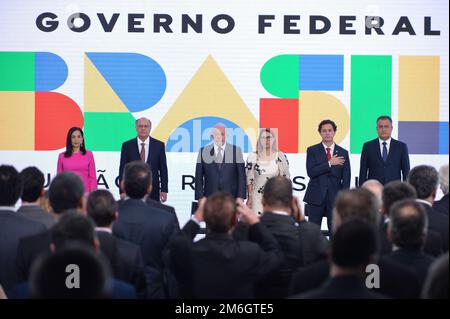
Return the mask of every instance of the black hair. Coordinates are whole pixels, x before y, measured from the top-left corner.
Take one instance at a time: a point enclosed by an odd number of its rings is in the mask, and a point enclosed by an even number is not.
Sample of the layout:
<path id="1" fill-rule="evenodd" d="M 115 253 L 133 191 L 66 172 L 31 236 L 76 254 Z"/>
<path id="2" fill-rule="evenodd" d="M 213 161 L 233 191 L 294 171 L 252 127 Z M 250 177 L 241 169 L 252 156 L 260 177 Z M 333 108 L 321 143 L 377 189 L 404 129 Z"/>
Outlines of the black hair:
<path id="1" fill-rule="evenodd" d="M 35 202 L 40 196 L 44 187 L 45 178 L 42 172 L 36 167 L 32 166 L 33 167 L 28 167 L 21 171 L 20 174 L 23 184 L 23 191 L 21 197 L 22 201 L 29 202 Z"/>
<path id="2" fill-rule="evenodd" d="M 85 145 L 84 134 L 82 129 L 78 127 L 73 127 L 71 128 L 70 128 L 67 134 L 66 143 L 66 150 L 64 154 L 64 157 L 70 157 L 73 153 L 73 148 L 71 139 L 72 137 L 73 132 L 78 131 L 79 131 L 83 139 L 83 141 L 80 146 L 80 150 L 83 155 L 87 154 L 86 153 L 86 149 Z"/>

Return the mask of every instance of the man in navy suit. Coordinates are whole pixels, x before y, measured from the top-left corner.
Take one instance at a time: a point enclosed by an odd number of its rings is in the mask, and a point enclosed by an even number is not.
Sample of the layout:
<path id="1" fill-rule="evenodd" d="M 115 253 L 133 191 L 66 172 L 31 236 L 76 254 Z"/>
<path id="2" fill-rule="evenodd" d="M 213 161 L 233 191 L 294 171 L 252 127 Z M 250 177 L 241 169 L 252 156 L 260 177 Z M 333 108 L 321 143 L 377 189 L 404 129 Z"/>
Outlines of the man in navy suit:
<path id="1" fill-rule="evenodd" d="M 220 123 L 213 128 L 212 133 L 213 143 L 200 149 L 196 166 L 195 177 L 195 199 L 197 200 L 203 197 L 207 197 L 217 191 L 224 191 L 230 193 L 234 198 L 246 199 L 246 179 L 244 162 L 242 153 L 240 147 L 226 143 L 226 127 Z"/>
<path id="2" fill-rule="evenodd" d="M 150 136 L 151 126 L 152 125 L 150 120 L 146 118 L 141 118 L 136 121 L 136 127 L 137 137 L 123 143 L 122 145 L 119 172 L 119 184 L 123 177 L 124 168 L 127 163 L 137 160 L 141 160 L 149 165 L 151 169 L 153 178 L 153 185 L 151 194 L 148 196 L 154 200 L 164 202 L 167 200 L 168 186 L 168 174 L 165 150 L 165 144 L 159 140 L 155 139 Z M 122 189 L 120 193 L 124 193 Z"/>
<path id="3" fill-rule="evenodd" d="M 351 172 L 348 151 L 339 146 L 334 143 L 334 138 L 337 127 L 333 121 L 329 120 L 323 120 L 319 125 L 318 130 L 322 138 L 321 143 L 311 146 L 307 150 L 307 158 L 306 163 L 307 169 L 307 173 L 310 178 L 304 199 L 305 204 L 305 213 L 308 217 L 308 221 L 312 222 L 320 226 L 323 217 L 327 217 L 327 222 L 328 230 L 331 231 L 332 227 L 332 211 L 336 194 L 342 189 L 348 189 L 350 186 L 350 180 Z"/>
<path id="4" fill-rule="evenodd" d="M 391 181 L 398 180 L 406 181 L 410 168 L 410 164 L 408 150 L 406 144 L 392 138 L 391 137 L 393 127 L 392 120 L 389 116 L 380 116 L 377 120 L 377 128 L 378 138 L 365 143 L 363 147 L 360 159 L 360 164 L 359 185 L 361 185 L 368 179 L 375 179 L 384 185 Z"/>

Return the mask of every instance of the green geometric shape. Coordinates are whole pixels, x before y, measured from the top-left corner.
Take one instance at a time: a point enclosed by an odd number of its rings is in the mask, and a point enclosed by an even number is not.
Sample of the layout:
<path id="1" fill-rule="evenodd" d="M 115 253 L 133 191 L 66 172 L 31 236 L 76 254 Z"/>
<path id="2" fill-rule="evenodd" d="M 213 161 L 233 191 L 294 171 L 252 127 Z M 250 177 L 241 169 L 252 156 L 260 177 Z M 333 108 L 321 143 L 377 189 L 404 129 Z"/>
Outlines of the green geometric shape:
<path id="1" fill-rule="evenodd" d="M 299 98 L 299 55 L 280 55 L 272 58 L 265 63 L 262 68 L 260 74 L 260 82 L 267 91 L 275 96 L 282 98 Z"/>
<path id="2" fill-rule="evenodd" d="M 35 52 L 0 52 L 0 91 L 35 91 Z"/>
<path id="3" fill-rule="evenodd" d="M 351 87 L 350 110 L 350 149 L 352 154 L 361 154 L 363 143 L 377 137 L 376 126 L 376 119 L 382 115 L 391 115 L 392 93 L 392 56 L 358 56 L 351 56 Z"/>
<path id="4" fill-rule="evenodd" d="M 86 112 L 84 115 L 84 131 L 87 147 L 89 150 L 96 151 L 120 151 L 122 143 L 136 136 L 135 125 L 135 119 L 131 113 L 125 112 L 121 113 L 113 112 Z"/>

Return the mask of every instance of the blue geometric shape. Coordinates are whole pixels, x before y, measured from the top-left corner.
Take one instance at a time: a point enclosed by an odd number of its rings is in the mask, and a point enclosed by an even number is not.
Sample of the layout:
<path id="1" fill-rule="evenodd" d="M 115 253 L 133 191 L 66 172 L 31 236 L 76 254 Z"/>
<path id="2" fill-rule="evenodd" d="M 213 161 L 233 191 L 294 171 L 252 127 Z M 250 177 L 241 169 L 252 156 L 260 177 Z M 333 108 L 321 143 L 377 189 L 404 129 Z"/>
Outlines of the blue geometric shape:
<path id="1" fill-rule="evenodd" d="M 134 53 L 86 53 L 89 58 L 130 112 L 136 112 L 148 109 L 155 105 L 163 97 L 166 87 L 166 76 L 161 66 L 154 60 L 147 56 Z"/>
<path id="2" fill-rule="evenodd" d="M 343 91 L 343 73 L 344 59 L 343 55 L 299 55 L 299 89 L 307 91 Z"/>
<path id="3" fill-rule="evenodd" d="M 398 121 L 398 139 L 406 143 L 408 148 L 409 154 L 440 154 L 440 123 L 432 121 Z"/>
<path id="4" fill-rule="evenodd" d="M 211 134 L 211 130 L 216 124 L 221 123 L 225 125 L 227 132 L 227 143 L 233 144 L 239 146 L 244 153 L 248 153 L 252 151 L 252 147 L 251 142 L 244 130 L 234 123 L 226 119 L 217 117 L 198 117 L 185 122 L 172 132 L 166 144 L 166 152 L 198 152 L 200 148 L 212 143 Z"/>
<path id="5" fill-rule="evenodd" d="M 55 54 L 48 52 L 35 52 L 35 91 L 44 92 L 51 91 L 58 88 L 64 83 L 67 78 L 68 74 L 68 68 L 65 62 L 62 58 Z"/>
<path id="6" fill-rule="evenodd" d="M 449 154 L 449 122 L 439 122 L 439 154 Z"/>

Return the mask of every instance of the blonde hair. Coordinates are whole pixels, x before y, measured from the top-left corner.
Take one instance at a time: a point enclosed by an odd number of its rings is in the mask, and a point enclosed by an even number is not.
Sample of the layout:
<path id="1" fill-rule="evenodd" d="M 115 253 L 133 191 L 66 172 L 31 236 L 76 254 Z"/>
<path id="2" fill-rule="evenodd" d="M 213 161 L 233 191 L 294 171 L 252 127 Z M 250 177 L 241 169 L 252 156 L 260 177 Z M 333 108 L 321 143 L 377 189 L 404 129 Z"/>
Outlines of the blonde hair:
<path id="1" fill-rule="evenodd" d="M 260 133 L 258 137 L 256 148 L 256 153 L 258 154 L 262 153 L 265 147 L 261 145 L 261 138 L 264 133 L 270 133 L 273 138 L 274 142 L 272 145 L 272 150 L 273 152 L 277 152 L 278 151 L 277 142 L 277 138 L 275 134 L 271 128 L 262 128 L 261 130 L 260 128 Z"/>

